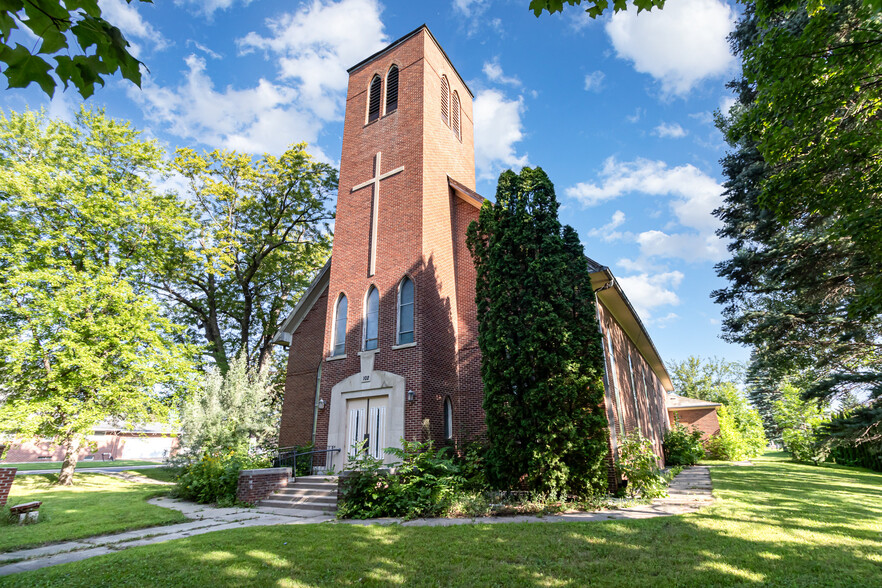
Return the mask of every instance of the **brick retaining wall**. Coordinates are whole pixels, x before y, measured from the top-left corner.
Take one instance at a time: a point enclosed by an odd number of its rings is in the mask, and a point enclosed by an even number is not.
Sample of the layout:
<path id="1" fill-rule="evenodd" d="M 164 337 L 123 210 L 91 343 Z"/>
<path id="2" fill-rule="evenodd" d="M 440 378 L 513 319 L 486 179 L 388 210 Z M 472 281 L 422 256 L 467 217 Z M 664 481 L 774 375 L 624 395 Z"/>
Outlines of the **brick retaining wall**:
<path id="1" fill-rule="evenodd" d="M 7 502 L 7 499 L 16 474 L 17 468 L 0 468 L 0 506 L 4 506 Z"/>
<path id="2" fill-rule="evenodd" d="M 271 468 L 247 470 L 240 471 L 237 490 L 237 499 L 242 502 L 255 503 L 270 496 L 273 492 L 287 486 L 292 474 L 292 467 L 282 467 L 280 468 Z"/>

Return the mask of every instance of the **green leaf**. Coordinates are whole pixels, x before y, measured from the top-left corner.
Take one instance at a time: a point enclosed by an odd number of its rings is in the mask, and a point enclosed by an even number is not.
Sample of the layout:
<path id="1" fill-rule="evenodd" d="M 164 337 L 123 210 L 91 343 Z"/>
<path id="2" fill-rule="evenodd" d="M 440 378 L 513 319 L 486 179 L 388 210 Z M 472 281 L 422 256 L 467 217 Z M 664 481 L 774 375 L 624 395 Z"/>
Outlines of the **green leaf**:
<path id="1" fill-rule="evenodd" d="M 18 27 L 14 19 L 5 11 L 0 12 L 0 40 L 4 44 L 8 42 L 11 31 L 18 28 Z"/>
<path id="2" fill-rule="evenodd" d="M 51 65 L 38 56 L 33 56 L 23 45 L 17 44 L 15 50 L 4 46 L 0 52 L 0 61 L 6 62 L 8 66 L 3 73 L 7 78 L 9 88 L 25 88 L 33 82 L 37 82 L 46 94 L 51 97 L 54 93 L 55 81 L 48 72 L 52 69 Z"/>

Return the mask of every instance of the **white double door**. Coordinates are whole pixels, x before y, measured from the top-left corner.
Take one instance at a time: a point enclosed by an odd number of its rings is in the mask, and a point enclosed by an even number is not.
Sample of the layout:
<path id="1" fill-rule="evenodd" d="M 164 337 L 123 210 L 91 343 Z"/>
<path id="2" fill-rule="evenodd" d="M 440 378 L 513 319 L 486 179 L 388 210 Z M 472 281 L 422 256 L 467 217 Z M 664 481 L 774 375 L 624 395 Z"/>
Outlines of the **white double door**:
<path id="1" fill-rule="evenodd" d="M 349 458 L 354 458 L 362 446 L 369 456 L 378 459 L 385 459 L 384 449 L 388 446 L 386 436 L 386 418 L 389 395 L 347 400 L 346 404 L 348 417 L 347 434 L 347 454 Z"/>

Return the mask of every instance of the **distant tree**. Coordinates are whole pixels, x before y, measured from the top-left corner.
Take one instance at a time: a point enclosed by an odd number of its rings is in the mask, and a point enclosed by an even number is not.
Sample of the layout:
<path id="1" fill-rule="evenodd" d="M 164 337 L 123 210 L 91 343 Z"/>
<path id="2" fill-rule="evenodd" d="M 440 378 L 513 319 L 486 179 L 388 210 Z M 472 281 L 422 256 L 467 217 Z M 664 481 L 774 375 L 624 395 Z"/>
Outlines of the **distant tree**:
<path id="1" fill-rule="evenodd" d="M 686 397 L 705 400 L 709 400 L 715 389 L 725 384 L 737 385 L 743 382 L 743 366 L 738 362 L 732 362 L 719 358 L 704 358 L 697 356 L 691 356 L 681 362 L 669 361 L 667 365 L 676 393 Z"/>
<path id="2" fill-rule="evenodd" d="M 65 457 L 58 483 L 71 485 L 79 453 L 95 425 L 107 418 L 135 423 L 165 418 L 177 386 L 187 384 L 196 350 L 180 342 L 181 329 L 164 317 L 143 278 L 165 264 L 173 245 L 188 229 L 189 218 L 183 205 L 173 196 L 159 195 L 148 180 L 163 171 L 161 150 L 154 142 L 143 140 L 129 125 L 107 118 L 102 112 L 80 109 L 71 125 L 33 113 L 0 115 L 0 429 L 25 437 L 54 437 L 62 445 Z"/>
<path id="3" fill-rule="evenodd" d="M 140 87 L 142 63 L 129 53 L 130 45 L 116 26 L 104 20 L 97 0 L 5 0 L 0 5 L 0 61 L 6 65 L 2 73 L 6 77 L 9 88 L 23 88 L 35 81 L 47 95 L 52 96 L 57 85 L 56 78 L 64 84 L 65 89 L 72 84 L 85 99 L 94 93 L 96 84 L 104 85 L 104 79 L 117 73 Z M 20 43 L 10 45 L 14 30 L 22 30 L 21 40 L 29 44 L 36 38 L 39 44 L 30 49 Z M 71 40 L 78 50 L 71 50 Z M 51 55 L 54 65 L 47 60 Z M 138 0 L 149 3 L 153 0 Z"/>
<path id="4" fill-rule="evenodd" d="M 792 460 L 806 462 L 817 462 L 821 456 L 820 448 L 821 432 L 822 426 L 829 420 L 829 416 L 825 413 L 824 407 L 819 405 L 817 401 L 809 401 L 803 400 L 801 391 L 788 383 L 781 385 L 782 399 L 774 403 L 775 418 L 782 431 L 782 439 L 785 447 L 791 454 Z"/>
<path id="5" fill-rule="evenodd" d="M 479 220 L 469 225 L 467 242 L 477 268 L 476 294 L 484 390 L 484 402 L 490 447 L 486 460 L 489 476 L 494 486 L 510 488 L 522 485 L 538 491 L 564 491 L 582 495 L 606 489 L 607 421 L 601 407 L 604 396 L 602 380 L 603 356 L 587 262 L 575 230 L 561 226 L 557 216 L 558 206 L 552 183 L 540 168 L 524 168 L 519 175 L 507 170 L 499 178 L 495 204 L 488 201 L 482 207 Z"/>
<path id="6" fill-rule="evenodd" d="M 156 291 L 173 304 L 176 320 L 189 326 L 191 337 L 206 344 L 213 363 L 225 374 L 231 358 L 243 353 L 248 366 L 261 371 L 271 364 L 274 337 L 285 314 L 305 290 L 317 269 L 326 261 L 330 251 L 332 211 L 329 206 L 337 184 L 337 173 L 331 166 L 314 161 L 306 151 L 305 143 L 292 146 L 279 157 L 268 155 L 256 160 L 246 154 L 218 151 L 200 155 L 190 149 L 179 149 L 172 165 L 188 182 L 187 199 L 191 202 L 196 228 L 178 242 L 178 255 L 168 263 L 165 273 L 154 284 Z"/>

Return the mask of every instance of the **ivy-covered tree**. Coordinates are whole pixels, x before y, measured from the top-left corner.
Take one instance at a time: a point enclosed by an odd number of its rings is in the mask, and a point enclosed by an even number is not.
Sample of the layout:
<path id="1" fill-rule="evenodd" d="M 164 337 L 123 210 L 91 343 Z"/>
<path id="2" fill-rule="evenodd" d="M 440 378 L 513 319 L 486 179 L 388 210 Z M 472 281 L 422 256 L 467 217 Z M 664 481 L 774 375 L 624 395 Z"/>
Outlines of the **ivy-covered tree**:
<path id="1" fill-rule="evenodd" d="M 117 27 L 103 19 L 98 0 L 3 0 L 0 4 L 0 62 L 6 64 L 1 73 L 6 77 L 9 88 L 24 88 L 35 81 L 47 95 L 52 96 L 59 79 L 66 90 L 72 84 L 85 99 L 94 93 L 96 84 L 104 86 L 104 79 L 116 73 L 140 87 L 142 63 L 129 53 L 130 45 Z M 13 39 L 24 42 L 12 46 Z M 153 0 L 138 0 L 149 3 Z"/>
<path id="2" fill-rule="evenodd" d="M 173 162 L 173 168 L 186 179 L 196 228 L 178 242 L 178 256 L 171 260 L 164 275 L 154 283 L 156 291 L 172 303 L 178 321 L 189 326 L 192 339 L 206 344 L 213 363 L 225 374 L 231 359 L 243 352 L 247 365 L 263 371 L 271 363 L 274 337 L 281 321 L 309 284 L 316 270 L 326 261 L 330 251 L 332 210 L 328 207 L 337 184 L 337 173 L 331 166 L 313 160 L 303 144 L 293 145 L 279 157 L 268 155 L 256 160 L 243 153 L 216 151 L 201 155 L 190 149 L 179 149 Z"/>
<path id="3" fill-rule="evenodd" d="M 176 240 L 186 233 L 190 220 L 183 205 L 173 196 L 157 194 L 148 179 L 162 172 L 162 151 L 154 142 L 141 139 L 137 131 L 98 112 L 81 109 L 72 125 L 33 113 L 0 115 L 0 430 L 24 437 L 53 437 L 65 450 L 59 483 L 71 485 L 80 449 L 95 426 L 104 419 L 140 422 L 165 419 L 176 388 L 187 384 L 197 352 L 180 341 L 181 329 L 166 319 L 143 279 L 165 264 Z"/>
<path id="4" fill-rule="evenodd" d="M 575 230 L 560 225 L 553 184 L 540 168 L 524 168 L 519 175 L 507 170 L 499 178 L 495 204 L 488 201 L 482 207 L 479 220 L 469 225 L 467 242 L 477 268 L 476 294 L 484 390 L 484 402 L 490 447 L 486 461 L 491 484 L 504 488 L 523 486 L 537 491 L 563 491 L 583 495 L 606 488 L 607 420 L 600 407 L 603 400 L 603 356 L 587 262 Z"/>

